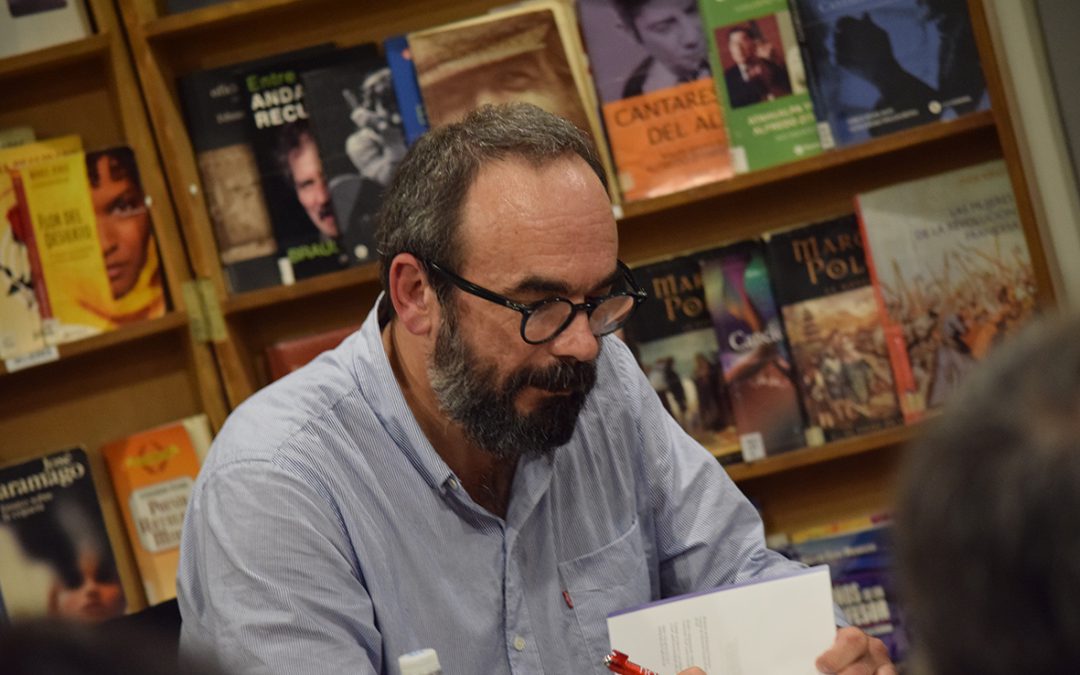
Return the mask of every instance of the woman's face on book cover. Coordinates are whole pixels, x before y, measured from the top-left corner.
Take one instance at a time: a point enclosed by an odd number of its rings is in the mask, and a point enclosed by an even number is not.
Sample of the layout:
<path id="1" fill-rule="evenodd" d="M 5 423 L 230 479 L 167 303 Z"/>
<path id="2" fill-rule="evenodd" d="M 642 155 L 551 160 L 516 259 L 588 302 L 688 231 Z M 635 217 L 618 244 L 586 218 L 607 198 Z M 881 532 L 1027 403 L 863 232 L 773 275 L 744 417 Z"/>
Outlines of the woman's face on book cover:
<path id="1" fill-rule="evenodd" d="M 112 565 L 108 564 L 97 551 L 85 547 L 78 556 L 78 576 L 69 583 L 58 579 L 51 593 L 49 605 L 51 615 L 86 622 L 96 622 L 119 616 L 123 613 L 126 602 L 120 582 Z"/>
<path id="2" fill-rule="evenodd" d="M 132 176 L 114 169 L 107 154 L 103 154 L 97 161 L 97 184 L 91 184 L 91 192 L 102 250 L 113 299 L 120 299 L 133 289 L 147 260 L 147 252 L 151 231 L 150 219 L 143 192 Z"/>

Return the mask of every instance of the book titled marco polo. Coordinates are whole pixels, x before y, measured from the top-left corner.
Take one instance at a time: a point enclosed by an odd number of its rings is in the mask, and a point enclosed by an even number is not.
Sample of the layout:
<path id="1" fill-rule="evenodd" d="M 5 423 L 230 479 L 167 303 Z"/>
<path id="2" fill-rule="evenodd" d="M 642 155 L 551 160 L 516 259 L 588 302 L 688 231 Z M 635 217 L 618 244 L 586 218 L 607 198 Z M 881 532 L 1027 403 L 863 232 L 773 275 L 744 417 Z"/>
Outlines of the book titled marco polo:
<path id="1" fill-rule="evenodd" d="M 13 622 L 42 616 L 88 623 L 96 623 L 124 614 L 126 601 L 94 486 L 86 453 L 80 448 L 69 448 L 0 468 L 0 590 L 9 619 Z"/>

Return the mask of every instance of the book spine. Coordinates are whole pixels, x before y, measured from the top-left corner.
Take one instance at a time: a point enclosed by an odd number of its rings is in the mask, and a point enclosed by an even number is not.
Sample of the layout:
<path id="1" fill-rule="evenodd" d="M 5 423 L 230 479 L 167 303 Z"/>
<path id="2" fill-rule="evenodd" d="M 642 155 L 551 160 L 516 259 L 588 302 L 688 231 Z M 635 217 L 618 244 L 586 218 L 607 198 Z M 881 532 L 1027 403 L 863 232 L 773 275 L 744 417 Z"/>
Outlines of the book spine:
<path id="1" fill-rule="evenodd" d="M 827 99 L 824 95 L 818 61 L 809 46 L 806 29 L 803 0 L 788 0 L 789 10 L 805 73 L 807 87 L 810 93 L 812 103 L 822 150 L 828 150 L 836 147 L 836 142 L 830 125 Z"/>
<path id="2" fill-rule="evenodd" d="M 406 36 L 398 35 L 385 39 L 384 44 L 385 54 L 391 70 L 392 79 L 407 143 L 411 146 L 429 127 L 421 97 L 415 69 Z"/>
<path id="3" fill-rule="evenodd" d="M 15 219 L 12 223 L 13 232 L 17 238 L 23 242 L 27 249 L 28 261 L 30 265 L 33 288 L 39 312 L 43 321 L 47 321 L 53 318 L 52 306 L 49 301 L 49 297 L 40 254 L 32 223 L 21 172 L 13 169 L 10 174 L 16 201 Z"/>

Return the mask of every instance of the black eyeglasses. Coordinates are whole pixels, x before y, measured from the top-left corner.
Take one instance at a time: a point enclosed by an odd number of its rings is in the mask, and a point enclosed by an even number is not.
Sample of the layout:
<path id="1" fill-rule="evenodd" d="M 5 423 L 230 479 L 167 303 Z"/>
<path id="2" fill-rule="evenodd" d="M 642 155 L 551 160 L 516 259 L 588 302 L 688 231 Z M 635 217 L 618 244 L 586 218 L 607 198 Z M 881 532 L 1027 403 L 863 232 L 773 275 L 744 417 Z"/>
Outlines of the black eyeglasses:
<path id="1" fill-rule="evenodd" d="M 646 292 L 637 285 L 628 267 L 619 260 L 617 264 L 627 288 L 598 297 L 588 298 L 580 304 L 563 297 L 553 297 L 529 304 L 519 303 L 475 284 L 432 262 L 420 259 L 426 267 L 442 275 L 463 291 L 518 312 L 522 315 L 521 334 L 524 341 L 530 344 L 541 344 L 552 340 L 568 327 L 580 310 L 586 313 L 592 333 L 599 337 L 616 331 L 626 323 L 638 305 L 648 297 Z"/>

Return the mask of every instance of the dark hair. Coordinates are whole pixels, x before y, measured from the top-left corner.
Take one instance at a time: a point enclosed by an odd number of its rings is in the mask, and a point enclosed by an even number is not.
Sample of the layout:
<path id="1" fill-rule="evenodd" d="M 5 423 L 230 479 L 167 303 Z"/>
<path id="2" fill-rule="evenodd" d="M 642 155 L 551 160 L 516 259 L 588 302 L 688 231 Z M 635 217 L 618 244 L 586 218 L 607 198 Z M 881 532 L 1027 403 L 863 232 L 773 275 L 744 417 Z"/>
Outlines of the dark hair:
<path id="1" fill-rule="evenodd" d="M 500 105 L 485 105 L 472 112 L 461 121 L 433 129 L 420 138 L 403 159 L 385 195 L 379 215 L 376 237 L 380 258 L 383 289 L 389 290 L 389 266 L 394 257 L 405 252 L 443 264 L 453 271 L 461 268 L 460 243 L 456 237 L 466 196 L 482 165 L 510 157 L 522 158 L 538 166 L 569 156 L 578 155 L 588 164 L 606 188 L 606 180 L 602 165 L 588 136 L 570 122 L 530 104 L 511 103 Z M 431 280 L 442 303 L 446 301 L 451 285 L 436 274 Z"/>
<path id="2" fill-rule="evenodd" d="M 296 151 L 305 142 L 316 143 L 312 134 L 307 120 L 299 120 L 294 122 L 290 122 L 280 127 L 277 134 L 275 154 L 281 170 L 288 180 L 290 187 L 294 184 L 290 159 L 290 155 Z"/>
<path id="3" fill-rule="evenodd" d="M 95 188 L 99 186 L 101 179 L 98 168 L 99 158 L 104 157 L 108 158 L 107 164 L 110 178 L 117 181 L 128 178 L 137 186 L 141 186 L 138 170 L 134 154 L 131 148 L 126 146 L 119 146 L 99 151 L 87 153 L 85 157 L 89 182 Z"/>
<path id="4" fill-rule="evenodd" d="M 1075 672 L 1080 661 L 1080 489 L 1080 317 L 1051 319 L 1026 329 L 974 371 L 956 398 L 905 455 L 897 511 L 897 564 L 905 608 L 919 660 L 934 674 L 973 673 L 991 675 L 1020 672 L 1046 674 Z"/>
<path id="5" fill-rule="evenodd" d="M 761 32 L 755 22 L 748 22 L 735 25 L 727 31 L 727 39 L 730 40 L 732 36 L 738 33 L 744 33 L 753 39 L 760 39 L 762 36 Z"/>
<path id="6" fill-rule="evenodd" d="M 632 32 L 637 40 L 641 40 L 640 35 L 635 22 L 643 7 L 656 0 L 613 0 L 614 8 L 622 21 Z"/>

